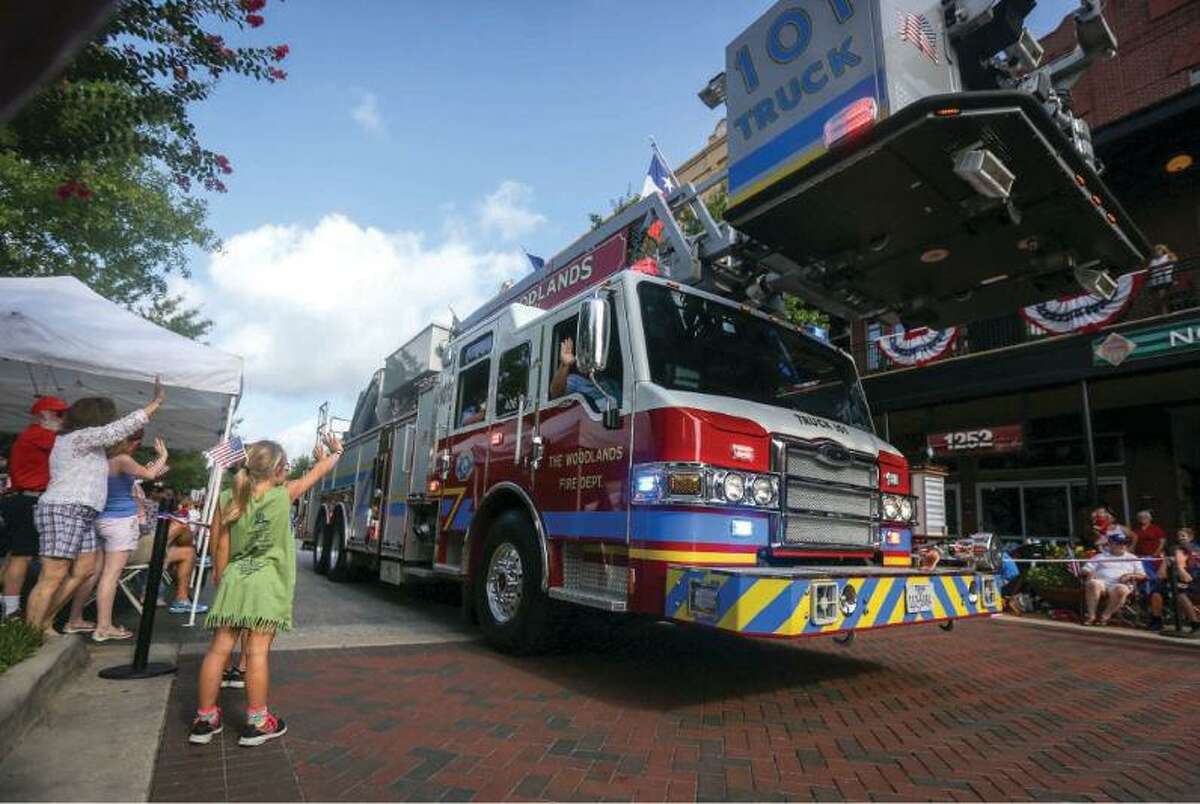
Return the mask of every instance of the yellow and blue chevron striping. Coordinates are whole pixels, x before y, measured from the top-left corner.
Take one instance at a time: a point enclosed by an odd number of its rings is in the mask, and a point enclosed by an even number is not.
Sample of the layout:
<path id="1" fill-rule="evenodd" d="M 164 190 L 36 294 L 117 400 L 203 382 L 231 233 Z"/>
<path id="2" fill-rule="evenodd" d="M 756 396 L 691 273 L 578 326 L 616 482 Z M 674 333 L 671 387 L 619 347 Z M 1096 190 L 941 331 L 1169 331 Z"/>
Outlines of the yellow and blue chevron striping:
<path id="1" fill-rule="evenodd" d="M 671 619 L 702 624 L 746 635 L 781 637 L 806 636 L 944 620 L 995 613 L 1001 610 L 996 577 L 982 574 L 876 575 L 826 577 L 806 576 L 781 576 L 734 568 L 705 568 L 674 566 L 668 567 L 664 615 Z M 813 585 L 836 585 L 837 611 L 826 611 L 826 622 L 817 622 L 813 615 Z M 921 584 L 928 585 L 932 604 L 909 611 L 908 587 Z M 853 589 L 853 596 L 843 592 L 846 587 Z"/>

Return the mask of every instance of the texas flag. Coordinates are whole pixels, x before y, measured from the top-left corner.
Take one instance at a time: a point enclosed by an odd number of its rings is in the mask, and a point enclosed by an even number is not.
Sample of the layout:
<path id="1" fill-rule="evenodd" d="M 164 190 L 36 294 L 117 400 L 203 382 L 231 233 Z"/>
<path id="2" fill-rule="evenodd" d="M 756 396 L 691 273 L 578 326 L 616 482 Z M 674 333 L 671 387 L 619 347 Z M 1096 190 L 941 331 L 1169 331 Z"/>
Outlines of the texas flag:
<path id="1" fill-rule="evenodd" d="M 645 178 L 641 197 L 645 198 L 656 192 L 668 195 L 677 188 L 677 182 L 672 173 L 656 150 L 654 150 L 647 174 Z"/>

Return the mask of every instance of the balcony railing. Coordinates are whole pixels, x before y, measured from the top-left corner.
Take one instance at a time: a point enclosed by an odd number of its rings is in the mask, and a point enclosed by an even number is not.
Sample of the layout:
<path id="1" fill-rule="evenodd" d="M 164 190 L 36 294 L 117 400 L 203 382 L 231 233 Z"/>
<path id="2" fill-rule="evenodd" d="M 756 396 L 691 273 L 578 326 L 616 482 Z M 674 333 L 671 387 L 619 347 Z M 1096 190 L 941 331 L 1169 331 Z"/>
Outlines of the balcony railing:
<path id="1" fill-rule="evenodd" d="M 1125 311 L 1106 326 L 1151 320 L 1200 308 L 1200 256 L 1180 260 L 1170 266 L 1169 281 L 1164 281 L 1163 268 L 1151 269 L 1157 273 L 1149 274 Z M 1053 339 L 1077 336 L 1078 332 L 1055 334 L 1043 330 L 1020 315 L 1018 310 L 1003 315 L 977 320 L 960 326 L 958 335 L 952 346 L 929 365 L 933 365 L 955 357 L 976 356 L 1002 349 L 1037 344 Z M 881 349 L 876 338 L 854 343 L 850 349 L 861 374 L 865 376 L 912 367 L 895 364 Z"/>

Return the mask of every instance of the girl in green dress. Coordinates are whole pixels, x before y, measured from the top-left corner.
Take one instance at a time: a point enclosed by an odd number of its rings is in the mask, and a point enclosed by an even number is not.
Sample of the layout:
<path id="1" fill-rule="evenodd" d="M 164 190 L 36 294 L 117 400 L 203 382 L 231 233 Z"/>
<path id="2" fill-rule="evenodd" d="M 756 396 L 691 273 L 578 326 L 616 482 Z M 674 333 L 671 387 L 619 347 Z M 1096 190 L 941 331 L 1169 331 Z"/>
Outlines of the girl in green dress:
<path id="1" fill-rule="evenodd" d="M 290 520 L 291 503 L 303 495 L 335 466 L 343 447 L 332 435 L 324 440 L 329 453 L 319 446 L 314 453 L 315 463 L 302 478 L 287 481 L 288 463 L 284 450 L 276 443 L 262 440 L 247 447 L 245 463 L 237 470 L 232 489 L 221 494 L 213 522 L 214 581 L 219 585 L 204 625 L 216 630 L 200 671 L 197 714 L 190 732 L 189 742 L 205 744 L 224 729 L 217 701 L 223 674 L 240 633 L 245 632 L 247 721 L 238 743 L 244 746 L 256 746 L 287 732 L 285 723 L 268 712 L 269 650 L 277 629 L 291 630 L 296 564 L 294 541 Z"/>

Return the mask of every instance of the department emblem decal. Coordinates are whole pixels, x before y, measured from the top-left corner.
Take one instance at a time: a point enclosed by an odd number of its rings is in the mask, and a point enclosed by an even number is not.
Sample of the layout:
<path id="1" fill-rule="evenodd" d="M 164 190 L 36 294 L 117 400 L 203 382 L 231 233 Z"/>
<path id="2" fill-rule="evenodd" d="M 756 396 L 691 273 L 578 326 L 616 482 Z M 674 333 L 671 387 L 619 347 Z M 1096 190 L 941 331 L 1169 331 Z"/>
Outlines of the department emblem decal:
<path id="1" fill-rule="evenodd" d="M 464 481 L 471 473 L 474 467 L 474 460 L 472 452 L 468 449 L 458 454 L 455 463 L 455 476 L 458 481 Z"/>

